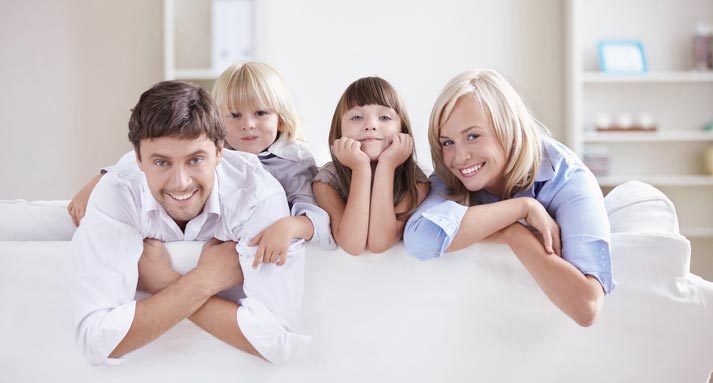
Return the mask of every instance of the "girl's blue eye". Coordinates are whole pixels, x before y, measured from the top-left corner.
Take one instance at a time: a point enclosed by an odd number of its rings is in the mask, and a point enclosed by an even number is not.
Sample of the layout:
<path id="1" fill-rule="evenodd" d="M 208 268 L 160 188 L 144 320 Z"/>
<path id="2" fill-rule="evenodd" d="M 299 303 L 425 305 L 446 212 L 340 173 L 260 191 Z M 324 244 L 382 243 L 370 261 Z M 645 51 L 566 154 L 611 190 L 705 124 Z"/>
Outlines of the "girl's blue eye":
<path id="1" fill-rule="evenodd" d="M 362 116 L 358 115 L 357 115 L 350 117 L 350 120 L 354 121 L 358 121 L 362 119 Z"/>
<path id="2" fill-rule="evenodd" d="M 441 142 L 441 146 L 444 147 L 448 147 L 454 144 L 455 143 L 451 140 L 445 140 Z"/>
<path id="3" fill-rule="evenodd" d="M 383 121 L 388 121 L 393 119 L 389 116 L 385 115 L 384 116 L 380 116 L 379 119 Z"/>
<path id="4" fill-rule="evenodd" d="M 230 113 L 231 117 L 234 118 L 240 118 L 241 116 L 241 114 L 239 113 Z"/>

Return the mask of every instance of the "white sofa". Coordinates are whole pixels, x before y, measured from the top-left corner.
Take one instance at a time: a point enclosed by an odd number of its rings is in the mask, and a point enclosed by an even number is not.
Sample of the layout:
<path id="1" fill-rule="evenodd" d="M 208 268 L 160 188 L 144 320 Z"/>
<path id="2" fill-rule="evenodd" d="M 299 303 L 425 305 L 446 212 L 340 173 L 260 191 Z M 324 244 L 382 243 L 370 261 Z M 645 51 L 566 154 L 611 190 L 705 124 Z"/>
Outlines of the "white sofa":
<path id="1" fill-rule="evenodd" d="M 611 192 L 606 201 L 612 225 L 612 250 L 617 289 L 607 298 L 599 321 L 590 328 L 580 328 L 552 305 L 507 247 L 491 243 L 478 244 L 436 260 L 422 262 L 408 256 L 401 244 L 381 255 L 350 256 L 341 251 L 323 251 L 308 245 L 305 294 L 300 325 L 301 332 L 314 336 L 312 343 L 283 365 L 273 365 L 230 348 L 186 320 L 151 344 L 131 354 L 127 363 L 113 367 L 92 367 L 83 360 L 73 342 L 68 286 L 70 238 L 74 228 L 65 212 L 66 201 L 50 202 L 2 201 L 0 209 L 0 382 L 157 382 L 231 381 L 250 382 L 524 382 L 707 382 L 713 366 L 713 284 L 689 273 L 690 243 L 679 235 L 674 207 L 664 195 L 646 184 L 630 183 Z M 193 265 L 201 244 L 176 243 L 169 245 L 175 267 L 185 271 Z"/>

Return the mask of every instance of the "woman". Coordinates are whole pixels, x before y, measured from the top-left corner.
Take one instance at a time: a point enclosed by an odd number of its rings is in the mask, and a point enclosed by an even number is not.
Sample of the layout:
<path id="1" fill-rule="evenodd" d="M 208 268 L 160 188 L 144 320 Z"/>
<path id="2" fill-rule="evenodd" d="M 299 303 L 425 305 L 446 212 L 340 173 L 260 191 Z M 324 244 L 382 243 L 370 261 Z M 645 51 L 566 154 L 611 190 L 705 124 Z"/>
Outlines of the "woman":
<path id="1" fill-rule="evenodd" d="M 508 244 L 551 301 L 581 326 L 588 326 L 594 323 L 602 305 L 604 294 L 612 291 L 615 284 L 612 278 L 610 250 L 610 229 L 601 191 L 593 175 L 570 150 L 550 137 L 547 129 L 536 120 L 519 95 L 501 75 L 491 70 L 474 70 L 458 75 L 445 86 L 432 111 L 429 128 L 429 140 L 435 171 L 431 177 L 432 187 L 429 196 L 408 221 L 403 237 L 409 254 L 421 259 L 437 257 L 443 253 L 458 250 L 486 238 Z M 534 234 L 520 222 L 523 220 L 540 233 Z"/>

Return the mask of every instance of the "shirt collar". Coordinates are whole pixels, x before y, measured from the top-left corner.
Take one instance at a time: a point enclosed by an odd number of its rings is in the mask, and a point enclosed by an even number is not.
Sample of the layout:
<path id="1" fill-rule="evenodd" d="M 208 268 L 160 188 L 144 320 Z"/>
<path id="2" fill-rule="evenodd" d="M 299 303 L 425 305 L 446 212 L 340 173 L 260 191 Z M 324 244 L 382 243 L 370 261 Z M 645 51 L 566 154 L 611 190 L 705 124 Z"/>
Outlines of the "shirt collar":
<path id="1" fill-rule="evenodd" d="M 263 157 L 268 156 L 271 154 L 281 158 L 289 160 L 295 162 L 299 161 L 299 146 L 293 142 L 288 139 L 287 135 L 281 134 L 277 141 L 276 141 L 264 151 L 258 154 L 259 157 Z"/>
<path id="2" fill-rule="evenodd" d="M 549 142 L 543 140 L 542 147 L 542 159 L 537 173 L 535 177 L 535 183 L 543 183 L 552 180 L 555 174 L 555 167 L 550 155 L 548 148 L 550 147 Z M 491 203 L 499 201 L 499 198 L 484 190 L 481 190 L 473 194 L 477 202 L 482 203 Z M 520 197 L 528 197 L 535 198 L 535 193 L 536 185 L 533 184 L 530 188 L 518 192 L 514 194 L 513 198 Z"/>

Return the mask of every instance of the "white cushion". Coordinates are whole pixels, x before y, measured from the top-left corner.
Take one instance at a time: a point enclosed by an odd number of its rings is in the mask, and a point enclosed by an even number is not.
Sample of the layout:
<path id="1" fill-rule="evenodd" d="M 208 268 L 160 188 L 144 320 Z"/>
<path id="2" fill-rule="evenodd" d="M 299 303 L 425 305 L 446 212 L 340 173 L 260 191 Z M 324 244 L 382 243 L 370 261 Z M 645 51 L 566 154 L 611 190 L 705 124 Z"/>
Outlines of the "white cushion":
<path id="1" fill-rule="evenodd" d="M 0 241 L 66 241 L 71 239 L 76 229 L 67 211 L 68 201 L 28 201 L 19 199 L 17 200 L 0 200 Z"/>
<path id="2" fill-rule="evenodd" d="M 679 234 L 679 226 L 675 207 L 669 198 L 659 190 L 652 186 L 638 181 L 629 181 L 613 189 L 604 199 L 611 226 L 611 233 L 635 232 L 644 233 L 656 233 Z"/>

